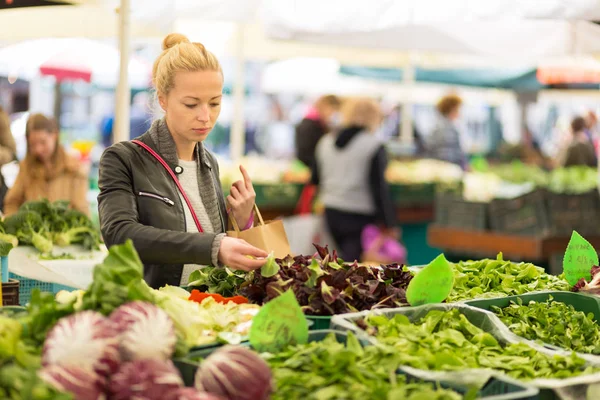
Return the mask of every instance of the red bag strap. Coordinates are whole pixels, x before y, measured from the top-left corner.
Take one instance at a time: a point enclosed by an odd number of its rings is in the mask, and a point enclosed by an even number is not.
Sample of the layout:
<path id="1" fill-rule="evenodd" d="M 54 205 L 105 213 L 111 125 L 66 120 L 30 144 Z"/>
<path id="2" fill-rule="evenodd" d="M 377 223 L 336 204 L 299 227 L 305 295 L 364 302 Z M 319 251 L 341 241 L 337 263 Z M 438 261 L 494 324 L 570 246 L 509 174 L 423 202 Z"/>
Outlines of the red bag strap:
<path id="1" fill-rule="evenodd" d="M 198 232 L 203 233 L 202 227 L 189 199 L 175 174 L 161 156 L 148 146 L 144 143 L 138 140 L 132 140 L 132 142 L 146 150 L 149 153 L 162 165 L 172 178 L 185 201 L 189 209 L 196 226 L 198 230 Z"/>

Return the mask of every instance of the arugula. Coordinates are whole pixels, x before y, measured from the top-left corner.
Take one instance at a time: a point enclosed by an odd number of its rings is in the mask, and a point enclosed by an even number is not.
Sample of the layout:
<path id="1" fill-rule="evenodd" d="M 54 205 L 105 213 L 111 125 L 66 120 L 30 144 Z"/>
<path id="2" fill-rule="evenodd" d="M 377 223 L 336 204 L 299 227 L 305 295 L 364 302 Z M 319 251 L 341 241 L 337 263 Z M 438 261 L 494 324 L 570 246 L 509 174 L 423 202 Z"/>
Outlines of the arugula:
<path id="1" fill-rule="evenodd" d="M 275 391 L 272 396 L 273 400 L 286 399 L 329 400 L 356 400 L 371 399 L 376 400 L 399 399 L 417 400 L 421 399 L 438 400 L 460 400 L 464 397 L 450 390 L 442 389 L 431 383 L 407 383 L 405 375 L 396 375 L 400 357 L 394 349 L 374 346 L 363 347 L 352 333 L 349 333 L 346 345 L 338 342 L 332 333 L 322 341 L 294 346 L 274 355 L 264 354 L 274 374 Z"/>
<path id="2" fill-rule="evenodd" d="M 503 260 L 502 253 L 499 253 L 496 260 L 486 259 L 475 261 L 464 261 L 452 265 L 455 272 L 454 288 L 446 302 L 454 302 L 477 298 L 487 298 L 502 297 L 522 294 L 534 291 L 547 290 L 567 291 L 571 288 L 563 276 L 555 276 L 545 273 L 543 269 L 530 263 L 515 263 Z"/>
<path id="3" fill-rule="evenodd" d="M 569 356 L 556 355 L 550 356 L 539 352 L 525 343 L 502 345 L 489 333 L 474 325 L 457 308 L 449 311 L 431 310 L 425 317 L 413 323 L 404 315 L 398 314 L 391 318 L 383 316 L 369 317 L 365 320 L 359 322 L 359 326 L 366 328 L 369 333 L 376 336 L 382 344 L 391 346 L 396 350 L 400 364 L 424 370 L 437 370 L 454 371 L 475 368 L 487 368 L 501 371 L 514 378 L 525 381 L 541 378 L 550 378 L 562 379 L 598 371 L 598 367 L 586 367 L 586 361 L 573 353 Z"/>
<path id="4" fill-rule="evenodd" d="M 577 310 L 571 305 L 556 301 L 551 297 L 545 302 L 539 302 L 531 301 L 527 304 L 523 304 L 521 298 L 504 308 L 492 307 L 492 310 L 513 333 L 527 339 L 534 340 L 583 353 L 600 355 L 600 327 L 595 320 L 592 313 L 586 314 Z"/>

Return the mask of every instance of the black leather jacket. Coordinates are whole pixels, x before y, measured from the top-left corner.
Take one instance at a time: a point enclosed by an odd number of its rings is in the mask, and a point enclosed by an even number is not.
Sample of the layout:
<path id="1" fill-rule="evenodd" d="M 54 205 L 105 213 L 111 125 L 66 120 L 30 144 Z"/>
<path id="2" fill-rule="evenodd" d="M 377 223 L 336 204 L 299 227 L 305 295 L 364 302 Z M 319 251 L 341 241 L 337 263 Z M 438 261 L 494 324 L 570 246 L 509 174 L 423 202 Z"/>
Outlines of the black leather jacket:
<path id="1" fill-rule="evenodd" d="M 206 210 L 214 221 L 214 228 L 219 233 L 187 233 L 184 209 L 185 204 L 181 201 L 177 187 L 163 166 L 145 150 L 132 142 L 122 142 L 114 145 L 107 149 L 101 158 L 100 166 L 98 206 L 103 238 L 107 246 L 123 243 L 128 239 L 132 239 L 144 265 L 144 278 L 151 287 L 157 288 L 167 284 L 179 286 L 184 264 L 212 265 L 215 257 L 215 243 L 219 244 L 226 229 L 226 206 L 219 179 L 218 165 L 213 156 L 200 145 L 197 149 L 200 168 L 199 179 L 205 179 L 201 190 L 210 190 L 213 198 L 216 190 L 215 206 Z M 160 154 L 176 174 L 177 156 L 170 154 L 167 158 L 160 138 L 160 146 L 153 139 L 152 130 L 157 124 L 156 121 L 150 131 L 138 138 Z M 213 188 L 208 188 L 211 179 Z"/>

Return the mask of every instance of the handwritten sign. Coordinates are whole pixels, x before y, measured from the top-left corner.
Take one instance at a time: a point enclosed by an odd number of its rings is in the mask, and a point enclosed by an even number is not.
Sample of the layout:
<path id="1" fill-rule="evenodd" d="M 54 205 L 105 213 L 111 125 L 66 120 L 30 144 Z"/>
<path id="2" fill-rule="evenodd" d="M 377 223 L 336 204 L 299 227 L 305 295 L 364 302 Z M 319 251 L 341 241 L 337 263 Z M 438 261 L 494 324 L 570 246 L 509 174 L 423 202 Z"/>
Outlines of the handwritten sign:
<path id="1" fill-rule="evenodd" d="M 288 345 L 303 344 L 307 342 L 308 338 L 308 323 L 305 316 L 292 291 L 288 291 L 262 306 L 258 314 L 254 317 L 250 331 L 249 338 L 251 346 L 256 350 L 260 352 L 276 352 L 282 350 Z"/>
<path id="2" fill-rule="evenodd" d="M 581 278 L 585 278 L 588 282 L 591 278 L 591 268 L 594 266 L 598 266 L 599 262 L 598 254 L 591 244 L 588 241 L 575 231 L 574 230 L 566 250 L 563 261 L 563 269 L 566 279 L 570 285 L 575 285 Z"/>
<path id="3" fill-rule="evenodd" d="M 406 294 L 407 300 L 410 305 L 415 306 L 426 304 L 439 303 L 445 300 L 453 289 L 454 277 L 453 271 L 442 253 L 427 266 L 419 272 L 416 275 L 411 281 L 408 286 Z"/>

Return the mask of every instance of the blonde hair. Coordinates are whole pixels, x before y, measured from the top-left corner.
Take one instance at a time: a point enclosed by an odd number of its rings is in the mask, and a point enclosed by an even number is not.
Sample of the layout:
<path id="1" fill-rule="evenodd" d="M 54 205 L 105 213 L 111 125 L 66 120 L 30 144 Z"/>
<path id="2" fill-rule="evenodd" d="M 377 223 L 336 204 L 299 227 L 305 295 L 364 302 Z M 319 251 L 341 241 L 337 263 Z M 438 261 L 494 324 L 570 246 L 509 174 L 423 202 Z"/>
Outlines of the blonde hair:
<path id="1" fill-rule="evenodd" d="M 382 116 L 382 112 L 378 103 L 372 99 L 364 98 L 358 99 L 350 99 L 344 102 L 342 106 L 342 123 L 344 127 L 357 126 L 373 131 L 381 124 Z"/>
<path id="2" fill-rule="evenodd" d="M 163 51 L 154 62 L 152 76 L 153 83 L 158 93 L 167 95 L 174 85 L 174 78 L 176 73 L 182 71 L 191 72 L 208 70 L 222 72 L 221 66 L 217 58 L 200 43 L 196 42 L 192 42 L 183 34 L 173 33 L 166 36 L 162 44 Z"/>

